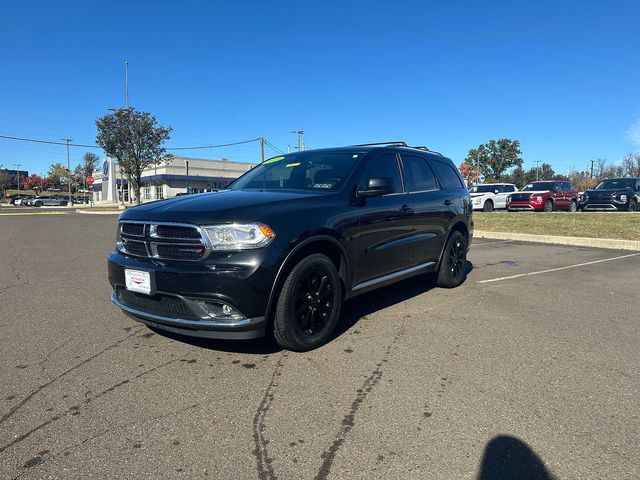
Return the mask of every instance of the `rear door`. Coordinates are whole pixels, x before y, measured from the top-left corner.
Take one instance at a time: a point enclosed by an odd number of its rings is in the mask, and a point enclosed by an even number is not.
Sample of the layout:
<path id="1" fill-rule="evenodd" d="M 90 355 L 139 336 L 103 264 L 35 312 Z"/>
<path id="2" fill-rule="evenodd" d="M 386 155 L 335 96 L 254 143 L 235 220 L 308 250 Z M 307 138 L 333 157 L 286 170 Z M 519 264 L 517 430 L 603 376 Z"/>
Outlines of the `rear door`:
<path id="1" fill-rule="evenodd" d="M 366 281 L 410 267 L 412 263 L 411 237 L 414 233 L 413 220 L 413 212 L 407 202 L 407 196 L 404 191 L 398 156 L 394 153 L 381 153 L 371 159 L 365 169 L 359 182 L 359 188 L 363 189 L 367 186 L 369 178 L 378 177 L 391 177 L 394 184 L 394 193 L 377 197 L 362 199 L 359 208 L 358 256 L 355 283 Z"/>
<path id="2" fill-rule="evenodd" d="M 413 264 L 417 265 L 437 261 L 447 232 L 447 222 L 443 214 L 446 193 L 441 190 L 435 175 L 425 156 L 401 153 L 403 176 L 407 193 L 407 203 L 413 211 L 413 223 L 415 230 L 412 240 L 412 245 L 414 253 Z"/>

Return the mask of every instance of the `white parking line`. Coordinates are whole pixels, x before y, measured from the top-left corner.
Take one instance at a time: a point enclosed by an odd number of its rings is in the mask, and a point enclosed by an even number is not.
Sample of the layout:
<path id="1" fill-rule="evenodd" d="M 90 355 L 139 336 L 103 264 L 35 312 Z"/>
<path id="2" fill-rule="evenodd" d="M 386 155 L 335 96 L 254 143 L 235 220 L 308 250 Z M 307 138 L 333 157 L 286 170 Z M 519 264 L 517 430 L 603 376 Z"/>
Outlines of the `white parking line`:
<path id="1" fill-rule="evenodd" d="M 640 252 L 636 253 L 615 257 L 588 262 L 572 265 L 545 270 L 514 275 L 510 276 L 502 277 L 479 281 L 477 283 L 481 284 L 495 282 L 517 278 L 521 277 L 537 275 L 547 273 L 576 268 L 584 266 L 596 264 L 640 255 Z"/>
<path id="2" fill-rule="evenodd" d="M 515 241 L 513 240 L 498 240 L 500 241 L 496 241 L 479 243 L 472 242 L 471 247 L 476 246 L 492 245 L 494 244 L 507 243 Z"/>

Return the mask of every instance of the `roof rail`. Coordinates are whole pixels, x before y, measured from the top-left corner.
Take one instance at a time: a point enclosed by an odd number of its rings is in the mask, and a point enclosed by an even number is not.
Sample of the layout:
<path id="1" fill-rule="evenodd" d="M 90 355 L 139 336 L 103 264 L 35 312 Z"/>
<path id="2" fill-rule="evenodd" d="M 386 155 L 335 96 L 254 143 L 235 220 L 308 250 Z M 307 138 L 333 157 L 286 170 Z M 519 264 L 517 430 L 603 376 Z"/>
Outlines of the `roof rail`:
<path id="1" fill-rule="evenodd" d="M 371 146 L 386 145 L 407 146 L 408 146 L 406 142 L 402 141 L 392 141 L 388 142 L 379 142 L 371 143 L 357 144 L 353 146 Z"/>

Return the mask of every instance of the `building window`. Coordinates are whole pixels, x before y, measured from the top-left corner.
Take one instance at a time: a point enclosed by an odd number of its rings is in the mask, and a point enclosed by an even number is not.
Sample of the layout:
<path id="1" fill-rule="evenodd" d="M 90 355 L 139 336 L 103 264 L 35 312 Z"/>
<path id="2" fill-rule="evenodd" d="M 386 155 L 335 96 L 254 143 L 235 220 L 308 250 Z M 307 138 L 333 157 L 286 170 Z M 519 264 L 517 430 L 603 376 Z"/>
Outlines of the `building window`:
<path id="1" fill-rule="evenodd" d="M 147 185 L 148 186 L 144 186 L 143 189 L 142 197 L 144 200 L 148 200 L 151 199 L 151 187 Z"/>
<path id="2" fill-rule="evenodd" d="M 155 193 L 156 193 L 155 197 L 158 199 L 164 199 L 163 185 L 158 185 L 156 186 L 155 187 Z"/>

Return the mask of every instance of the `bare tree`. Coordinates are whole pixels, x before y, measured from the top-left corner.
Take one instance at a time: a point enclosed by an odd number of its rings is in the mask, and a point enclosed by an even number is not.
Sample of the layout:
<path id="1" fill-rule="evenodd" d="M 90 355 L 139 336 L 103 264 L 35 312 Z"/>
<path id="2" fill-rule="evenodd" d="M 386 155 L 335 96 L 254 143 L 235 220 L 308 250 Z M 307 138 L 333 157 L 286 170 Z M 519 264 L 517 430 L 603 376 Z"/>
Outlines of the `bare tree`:
<path id="1" fill-rule="evenodd" d="M 629 153 L 624 156 L 622 160 L 622 166 L 624 169 L 624 174 L 631 177 L 640 177 L 640 153 Z"/>

